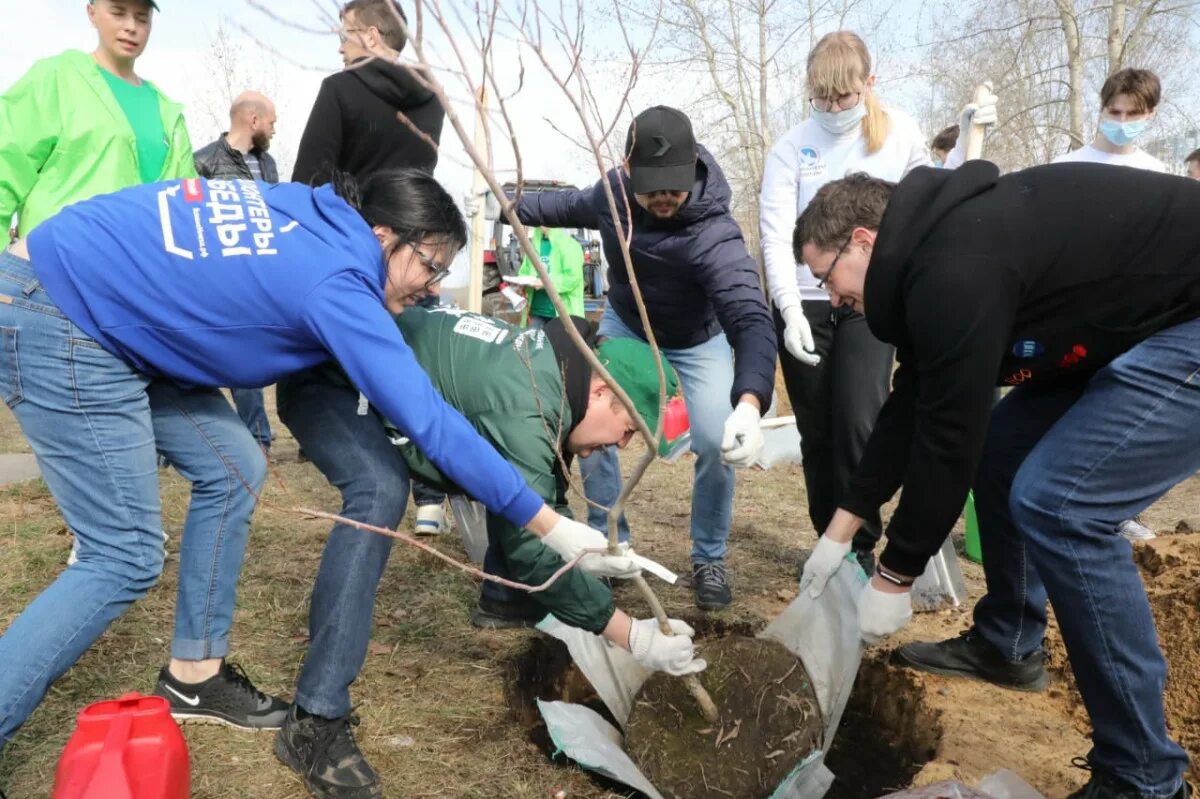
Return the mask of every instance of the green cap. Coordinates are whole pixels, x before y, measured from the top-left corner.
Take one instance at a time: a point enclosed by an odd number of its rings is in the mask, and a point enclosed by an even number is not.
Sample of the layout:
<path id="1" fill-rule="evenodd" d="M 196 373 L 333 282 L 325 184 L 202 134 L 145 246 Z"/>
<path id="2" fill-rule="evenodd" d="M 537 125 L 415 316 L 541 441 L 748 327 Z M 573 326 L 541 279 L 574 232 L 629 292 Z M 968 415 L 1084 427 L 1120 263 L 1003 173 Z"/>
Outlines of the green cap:
<path id="1" fill-rule="evenodd" d="M 599 346 L 597 353 L 601 362 L 620 386 L 629 396 L 638 412 L 652 432 L 656 429 L 659 421 L 659 382 L 652 349 L 646 342 L 632 338 L 608 338 Z M 668 361 L 662 358 L 666 381 L 666 397 L 669 401 L 679 390 L 678 376 Z M 659 454 L 664 456 L 669 448 L 665 437 L 660 441 Z"/>

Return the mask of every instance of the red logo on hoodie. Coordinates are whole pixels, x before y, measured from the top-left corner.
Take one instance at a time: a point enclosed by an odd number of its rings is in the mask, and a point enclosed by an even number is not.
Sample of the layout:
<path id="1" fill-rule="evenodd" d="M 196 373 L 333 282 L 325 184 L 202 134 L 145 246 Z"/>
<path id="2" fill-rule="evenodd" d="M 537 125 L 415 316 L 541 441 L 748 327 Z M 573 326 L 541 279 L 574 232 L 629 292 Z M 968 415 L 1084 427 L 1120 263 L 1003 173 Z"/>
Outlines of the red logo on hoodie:
<path id="1" fill-rule="evenodd" d="M 1086 357 L 1088 353 L 1087 349 L 1083 345 L 1077 344 L 1072 347 L 1070 351 L 1061 358 L 1058 363 L 1059 368 L 1065 369 L 1073 366 Z"/>
<path id="2" fill-rule="evenodd" d="M 185 201 L 190 202 L 199 202 L 203 200 L 203 185 L 199 179 L 184 179 L 182 183 Z"/>

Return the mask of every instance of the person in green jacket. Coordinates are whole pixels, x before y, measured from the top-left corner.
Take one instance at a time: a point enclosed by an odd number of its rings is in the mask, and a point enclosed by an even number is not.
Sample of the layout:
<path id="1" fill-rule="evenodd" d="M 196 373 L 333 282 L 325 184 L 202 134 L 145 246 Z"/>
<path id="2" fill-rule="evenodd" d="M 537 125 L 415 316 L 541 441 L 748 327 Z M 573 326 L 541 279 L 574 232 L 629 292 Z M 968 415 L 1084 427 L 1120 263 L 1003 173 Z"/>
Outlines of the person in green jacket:
<path id="1" fill-rule="evenodd" d="M 0 223 L 8 230 L 15 214 L 19 239 L 67 205 L 138 184 L 197 176 L 183 110 L 134 70 L 148 42 L 157 5 L 149 0 L 91 0 L 86 12 L 99 37 L 96 48 L 89 53 L 72 50 L 39 61 L 0 97 Z M 156 691 L 173 700 L 172 709 L 186 711 L 176 717 L 216 722 L 240 728 L 276 728 L 286 715 L 287 703 L 257 691 L 238 666 L 225 661 L 232 618 L 209 601 L 220 569 L 214 564 L 242 556 L 256 499 L 245 485 L 260 483 L 266 471 L 263 453 L 218 389 L 186 389 L 163 380 L 153 380 L 148 391 L 158 453 L 193 484 L 193 495 L 224 496 L 225 502 L 192 503 L 185 521 L 174 634 L 170 663 L 161 670 Z M 95 553 L 82 546 L 72 553 L 68 568 L 89 568 Z M 196 418 L 212 419 L 202 426 L 193 423 Z"/>
<path id="2" fill-rule="evenodd" d="M 581 245 L 566 229 L 539 227 L 533 229 L 531 240 L 534 248 L 539 254 L 554 287 L 559 293 L 568 311 L 572 316 L 583 317 L 584 313 L 584 255 Z M 526 287 L 528 324 L 534 327 L 540 327 L 550 320 L 556 318 L 557 313 L 548 295 L 539 283 Z M 537 272 L 531 260 L 525 256 L 518 272 L 518 277 L 537 278 Z"/>

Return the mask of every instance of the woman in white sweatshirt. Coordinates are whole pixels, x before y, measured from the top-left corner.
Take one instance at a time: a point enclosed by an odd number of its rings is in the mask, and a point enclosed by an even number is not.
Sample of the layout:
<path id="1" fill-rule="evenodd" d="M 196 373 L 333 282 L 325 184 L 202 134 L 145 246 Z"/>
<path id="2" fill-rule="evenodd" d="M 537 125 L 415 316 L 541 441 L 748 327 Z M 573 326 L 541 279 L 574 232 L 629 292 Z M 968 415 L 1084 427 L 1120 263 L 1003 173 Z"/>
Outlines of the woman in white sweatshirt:
<path id="1" fill-rule="evenodd" d="M 770 152 L 765 168 L 760 201 L 761 237 L 786 387 L 800 433 L 810 518 L 818 533 L 827 527 L 853 473 L 877 415 L 888 394 L 894 349 L 872 337 L 860 308 L 832 307 L 828 293 L 792 256 L 792 235 L 796 218 L 823 185 L 855 171 L 897 182 L 914 167 L 931 164 L 923 134 L 913 119 L 894 109 L 884 109 L 874 91 L 871 57 L 862 39 L 850 30 L 826 34 L 809 54 L 806 73 L 811 115 L 780 138 Z M 874 546 L 882 534 L 879 516 L 865 521 L 853 544 L 857 557 L 867 571 L 872 571 Z"/>

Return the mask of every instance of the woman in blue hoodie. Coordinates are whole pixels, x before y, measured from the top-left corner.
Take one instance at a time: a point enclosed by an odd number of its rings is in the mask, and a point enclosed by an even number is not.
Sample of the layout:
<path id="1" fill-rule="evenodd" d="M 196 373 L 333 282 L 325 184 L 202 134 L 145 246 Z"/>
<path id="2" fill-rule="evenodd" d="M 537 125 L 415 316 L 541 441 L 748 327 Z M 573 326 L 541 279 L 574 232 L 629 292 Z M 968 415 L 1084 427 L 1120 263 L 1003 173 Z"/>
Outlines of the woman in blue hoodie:
<path id="1" fill-rule="evenodd" d="M 261 387 L 334 357 L 359 389 L 455 482 L 497 514 L 534 532 L 564 558 L 607 544 L 601 534 L 555 513 L 433 388 L 390 316 L 436 289 L 465 238 L 465 222 L 444 189 L 424 172 L 379 172 L 359 188 L 349 179 L 315 189 L 300 185 L 193 179 L 143 185 L 71 205 L 0 256 L 0 388 L 37 456 L 44 478 L 80 545 L 80 556 L 14 620 L 0 640 L 0 749 L 58 679 L 123 611 L 154 584 L 162 568 L 161 525 L 155 447 L 146 387 L 156 378 L 187 386 Z M 179 580 L 198 570 L 218 571 L 217 589 L 203 600 L 223 604 L 230 620 L 247 527 L 244 519 L 230 521 L 242 533 L 219 549 L 184 542 Z M 206 697 L 205 687 L 159 682 L 177 715 L 203 715 L 204 707 L 226 701 L 226 696 Z M 629 559 L 589 554 L 593 572 L 629 572 Z M 628 647 L 629 617 L 618 612 L 604 635 Z M 227 403 L 194 421 L 201 428 L 233 412 Z M 247 493 L 256 491 L 263 474 L 243 475 Z M 206 714 L 225 723 L 254 722 L 213 712 Z M 258 713 L 275 713 L 272 701 L 259 702 Z M 238 686 L 225 681 L 215 693 L 227 694 Z"/>

